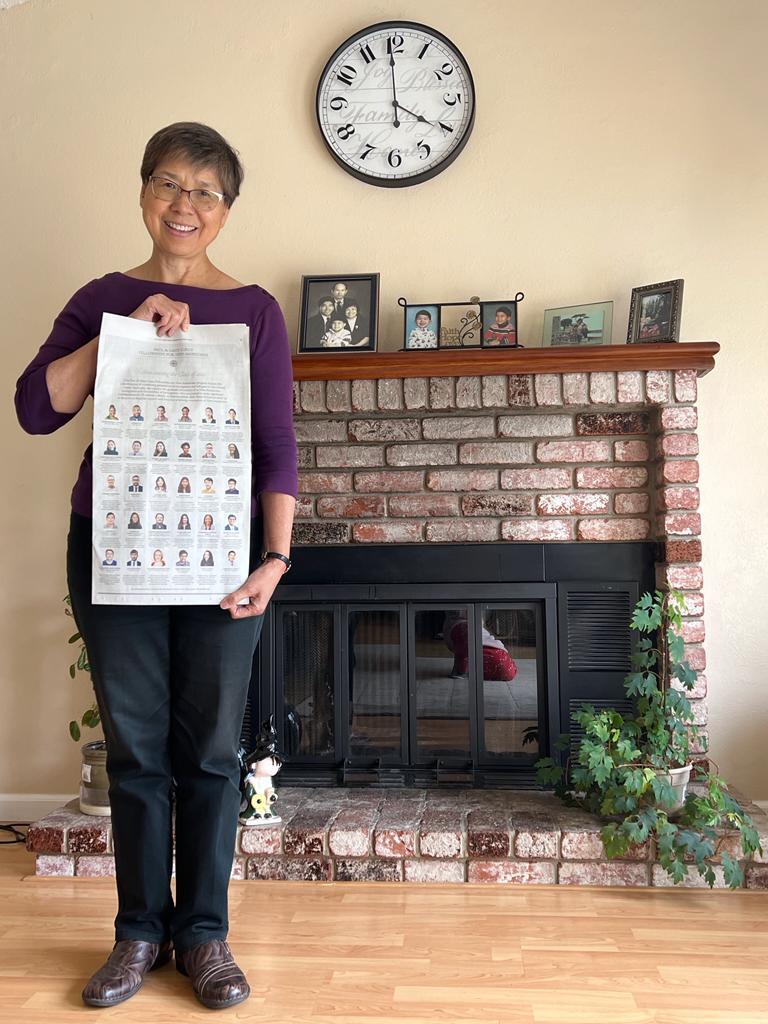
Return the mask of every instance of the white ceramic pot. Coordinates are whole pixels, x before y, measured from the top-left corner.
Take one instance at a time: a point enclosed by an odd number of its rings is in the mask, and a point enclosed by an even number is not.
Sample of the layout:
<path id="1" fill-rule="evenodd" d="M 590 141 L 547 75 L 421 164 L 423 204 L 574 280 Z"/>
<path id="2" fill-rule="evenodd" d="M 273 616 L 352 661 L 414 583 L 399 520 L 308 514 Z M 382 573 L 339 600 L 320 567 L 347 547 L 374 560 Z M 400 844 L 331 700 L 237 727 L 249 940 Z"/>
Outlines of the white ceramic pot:
<path id="1" fill-rule="evenodd" d="M 665 806 L 663 809 L 670 815 L 676 814 L 683 808 L 685 801 L 692 768 L 691 764 L 678 768 L 671 768 L 666 772 L 657 771 L 657 777 L 664 779 L 670 782 L 674 793 L 675 798 L 672 806 Z"/>

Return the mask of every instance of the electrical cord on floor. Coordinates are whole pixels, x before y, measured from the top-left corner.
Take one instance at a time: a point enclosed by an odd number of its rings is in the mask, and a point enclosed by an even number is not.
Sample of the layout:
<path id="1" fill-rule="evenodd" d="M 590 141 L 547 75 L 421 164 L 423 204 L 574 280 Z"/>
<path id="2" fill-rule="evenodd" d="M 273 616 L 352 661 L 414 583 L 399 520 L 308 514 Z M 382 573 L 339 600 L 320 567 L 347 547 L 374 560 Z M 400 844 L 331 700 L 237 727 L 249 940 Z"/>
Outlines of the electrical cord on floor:
<path id="1" fill-rule="evenodd" d="M 0 825 L 0 832 L 7 832 L 11 834 L 13 838 L 7 839 L 0 839 L 0 845 L 6 845 L 26 842 L 26 833 L 19 830 L 23 828 L 28 828 L 29 823 L 14 823 L 8 824 Z"/>

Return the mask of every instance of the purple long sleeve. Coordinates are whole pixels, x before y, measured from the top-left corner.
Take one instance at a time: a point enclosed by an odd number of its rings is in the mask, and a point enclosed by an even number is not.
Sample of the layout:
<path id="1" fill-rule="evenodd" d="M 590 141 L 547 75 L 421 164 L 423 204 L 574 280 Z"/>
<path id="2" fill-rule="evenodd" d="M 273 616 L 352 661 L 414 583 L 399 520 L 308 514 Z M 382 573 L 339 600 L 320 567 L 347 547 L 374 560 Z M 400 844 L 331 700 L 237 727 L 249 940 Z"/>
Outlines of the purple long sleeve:
<path id="1" fill-rule="evenodd" d="M 71 414 L 59 414 L 52 408 L 45 378 L 47 365 L 87 343 L 98 334 L 103 312 L 129 316 L 148 296 L 160 292 L 172 299 L 188 303 L 193 324 L 247 323 L 250 331 L 252 412 L 253 508 L 261 491 L 275 491 L 297 496 L 297 452 L 292 420 L 292 373 L 290 349 L 283 317 L 276 300 L 257 285 L 221 291 L 143 281 L 115 272 L 85 285 L 70 300 L 55 321 L 50 335 L 17 381 L 15 401 L 18 419 L 23 429 L 32 434 L 49 434 L 73 419 Z M 91 516 L 92 472 L 92 449 L 86 450 L 72 494 L 72 509 L 82 515 Z"/>

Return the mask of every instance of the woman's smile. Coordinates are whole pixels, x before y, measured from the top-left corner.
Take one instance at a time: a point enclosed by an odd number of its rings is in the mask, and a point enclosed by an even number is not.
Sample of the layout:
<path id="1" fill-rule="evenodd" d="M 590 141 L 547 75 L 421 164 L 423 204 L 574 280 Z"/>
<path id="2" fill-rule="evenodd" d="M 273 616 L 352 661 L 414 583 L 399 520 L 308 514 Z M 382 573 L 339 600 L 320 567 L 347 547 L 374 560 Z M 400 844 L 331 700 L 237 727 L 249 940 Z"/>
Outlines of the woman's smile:
<path id="1" fill-rule="evenodd" d="M 180 235 L 190 234 L 198 230 L 196 226 L 168 220 L 164 220 L 163 222 L 165 226 L 172 234 L 182 236 Z"/>

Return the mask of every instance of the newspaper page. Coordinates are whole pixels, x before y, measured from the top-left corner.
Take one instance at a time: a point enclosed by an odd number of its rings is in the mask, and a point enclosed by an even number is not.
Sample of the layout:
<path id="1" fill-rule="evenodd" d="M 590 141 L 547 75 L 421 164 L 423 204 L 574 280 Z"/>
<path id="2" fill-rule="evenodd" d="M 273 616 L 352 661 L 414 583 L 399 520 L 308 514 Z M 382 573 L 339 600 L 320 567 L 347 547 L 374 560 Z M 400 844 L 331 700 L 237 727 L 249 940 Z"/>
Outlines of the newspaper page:
<path id="1" fill-rule="evenodd" d="M 216 604 L 246 579 L 249 565 L 251 482 L 249 332 L 245 324 L 195 325 L 178 338 L 158 338 L 154 323 L 104 313 L 101 329 L 94 396 L 92 598 L 95 604 L 152 605 Z"/>

